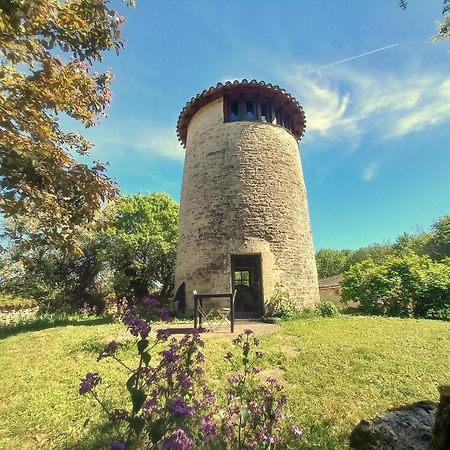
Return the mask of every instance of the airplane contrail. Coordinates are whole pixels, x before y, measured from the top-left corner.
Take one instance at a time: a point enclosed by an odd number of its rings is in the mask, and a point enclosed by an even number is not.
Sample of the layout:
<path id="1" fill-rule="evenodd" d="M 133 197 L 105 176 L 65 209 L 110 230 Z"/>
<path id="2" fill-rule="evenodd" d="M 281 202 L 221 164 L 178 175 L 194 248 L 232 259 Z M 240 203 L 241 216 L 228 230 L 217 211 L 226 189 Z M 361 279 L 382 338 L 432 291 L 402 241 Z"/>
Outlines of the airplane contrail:
<path id="1" fill-rule="evenodd" d="M 355 59 L 368 55 L 385 50 L 395 47 L 399 45 L 400 44 L 396 43 L 381 48 L 366 52 L 352 57 L 348 58 L 329 64 L 316 68 L 310 70 L 305 73 L 308 73 L 316 71 L 333 66 L 349 61 Z"/>

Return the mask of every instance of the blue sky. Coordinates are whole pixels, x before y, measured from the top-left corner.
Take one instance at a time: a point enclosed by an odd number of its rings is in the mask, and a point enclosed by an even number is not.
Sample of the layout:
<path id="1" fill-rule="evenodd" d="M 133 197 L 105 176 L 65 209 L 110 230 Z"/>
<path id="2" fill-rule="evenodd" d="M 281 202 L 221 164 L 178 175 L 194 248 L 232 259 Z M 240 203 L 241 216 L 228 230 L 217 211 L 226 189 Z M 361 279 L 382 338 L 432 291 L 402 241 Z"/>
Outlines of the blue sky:
<path id="1" fill-rule="evenodd" d="M 375 242 L 393 241 L 399 234 L 427 228 L 440 217 L 450 212 L 450 42 L 430 45 L 429 40 L 440 17 L 442 0 L 411 0 L 406 11 L 399 9 L 397 0 L 358 1 L 276 0 L 268 1 L 138 0 L 137 9 L 124 11 L 128 19 L 122 31 L 129 43 L 119 57 L 107 55 L 104 67 L 111 67 L 115 75 L 112 105 L 106 119 L 86 133 L 95 145 L 91 156 L 110 163 L 109 171 L 124 193 L 166 192 L 178 201 L 180 196 L 184 151 L 177 143 L 175 129 L 179 112 L 190 98 L 220 81 L 246 78 L 266 81 L 282 86 L 299 100 L 306 112 L 307 126 L 300 150 L 307 188 L 315 248 L 355 248 Z M 318 70 L 322 66 L 394 44 L 391 48 Z"/>

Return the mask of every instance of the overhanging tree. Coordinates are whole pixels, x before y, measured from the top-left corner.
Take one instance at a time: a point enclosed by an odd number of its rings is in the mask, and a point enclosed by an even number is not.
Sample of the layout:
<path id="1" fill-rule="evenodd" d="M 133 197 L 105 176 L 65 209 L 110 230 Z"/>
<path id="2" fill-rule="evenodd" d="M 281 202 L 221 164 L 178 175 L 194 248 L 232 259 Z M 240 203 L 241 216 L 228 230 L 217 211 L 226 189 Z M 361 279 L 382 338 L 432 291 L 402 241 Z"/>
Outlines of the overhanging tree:
<path id="1" fill-rule="evenodd" d="M 437 42 L 443 40 L 448 40 L 450 37 L 450 0 L 443 0 L 442 14 L 443 16 L 443 22 L 438 22 L 436 28 L 436 34 L 431 38 L 431 42 Z M 399 0 L 399 4 L 402 9 L 407 9 L 408 0 Z"/>
<path id="2" fill-rule="evenodd" d="M 102 54 L 111 50 L 119 52 L 124 45 L 120 37 L 120 28 L 125 19 L 109 8 L 109 0 L 0 0 L 0 208 L 6 217 L 32 217 L 40 223 L 31 237 L 19 223 L 14 227 L 17 237 L 28 237 L 37 242 L 72 243 L 74 227 L 90 222 L 105 200 L 114 196 L 117 190 L 114 184 L 105 174 L 105 165 L 96 161 L 91 167 L 76 160 L 76 155 L 87 155 L 92 145 L 80 134 L 62 130 L 60 119 L 67 116 L 80 122 L 86 127 L 93 126 L 104 113 L 111 99 L 110 83 L 112 78 L 111 72 L 97 73 L 93 64 L 102 61 Z"/>

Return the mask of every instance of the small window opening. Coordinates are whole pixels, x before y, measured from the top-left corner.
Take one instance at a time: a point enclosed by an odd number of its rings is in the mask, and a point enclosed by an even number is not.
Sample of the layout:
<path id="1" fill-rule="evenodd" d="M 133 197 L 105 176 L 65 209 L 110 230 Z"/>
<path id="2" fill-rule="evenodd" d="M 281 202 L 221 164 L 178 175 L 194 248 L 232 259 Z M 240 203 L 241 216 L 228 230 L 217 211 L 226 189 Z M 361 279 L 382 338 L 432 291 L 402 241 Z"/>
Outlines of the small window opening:
<path id="1" fill-rule="evenodd" d="M 236 99 L 236 101 L 230 101 L 230 112 L 229 117 L 230 121 L 235 121 L 239 120 L 240 116 L 239 115 L 239 103 Z"/>
<path id="2" fill-rule="evenodd" d="M 261 103 L 260 107 L 261 109 L 261 121 L 267 122 L 271 122 L 269 106 L 267 103 Z"/>
<path id="3" fill-rule="evenodd" d="M 276 111 L 276 124 L 283 126 L 283 112 L 281 108 L 278 108 Z"/>
<path id="4" fill-rule="evenodd" d="M 235 271 L 235 286 L 243 285 L 249 287 L 250 285 L 250 272 L 248 271 Z"/>
<path id="5" fill-rule="evenodd" d="M 245 119 L 248 120 L 256 119 L 254 101 L 248 100 L 246 100 L 245 103 Z"/>
<path id="6" fill-rule="evenodd" d="M 273 123 L 283 127 L 295 134 L 295 125 L 290 114 L 281 106 L 269 98 L 257 96 L 251 97 L 242 95 L 238 97 L 226 97 L 226 104 L 224 101 L 224 107 L 227 108 L 225 121 L 255 121 L 257 120 L 268 123 Z"/>

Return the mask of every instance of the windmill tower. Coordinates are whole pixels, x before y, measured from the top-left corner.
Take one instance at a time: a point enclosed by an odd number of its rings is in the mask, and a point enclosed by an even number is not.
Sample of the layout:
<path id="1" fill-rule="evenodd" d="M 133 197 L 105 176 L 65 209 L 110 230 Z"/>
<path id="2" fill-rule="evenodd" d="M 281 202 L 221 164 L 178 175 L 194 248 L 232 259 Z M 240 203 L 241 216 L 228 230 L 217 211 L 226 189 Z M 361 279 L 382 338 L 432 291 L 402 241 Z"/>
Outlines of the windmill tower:
<path id="1" fill-rule="evenodd" d="M 302 107 L 293 97 L 280 87 L 262 82 L 242 80 L 217 85 L 191 99 L 180 113 L 177 127 L 178 137 L 186 150 L 180 210 L 179 239 L 176 265 L 175 286 L 185 283 L 187 307 L 192 310 L 192 290 L 202 293 L 227 293 L 237 288 L 236 317 L 258 317 L 267 312 L 273 299 L 282 292 L 289 295 L 289 301 L 299 306 L 313 306 L 319 302 L 318 284 L 305 187 L 299 153 L 298 142 L 304 134 L 305 117 Z"/>

